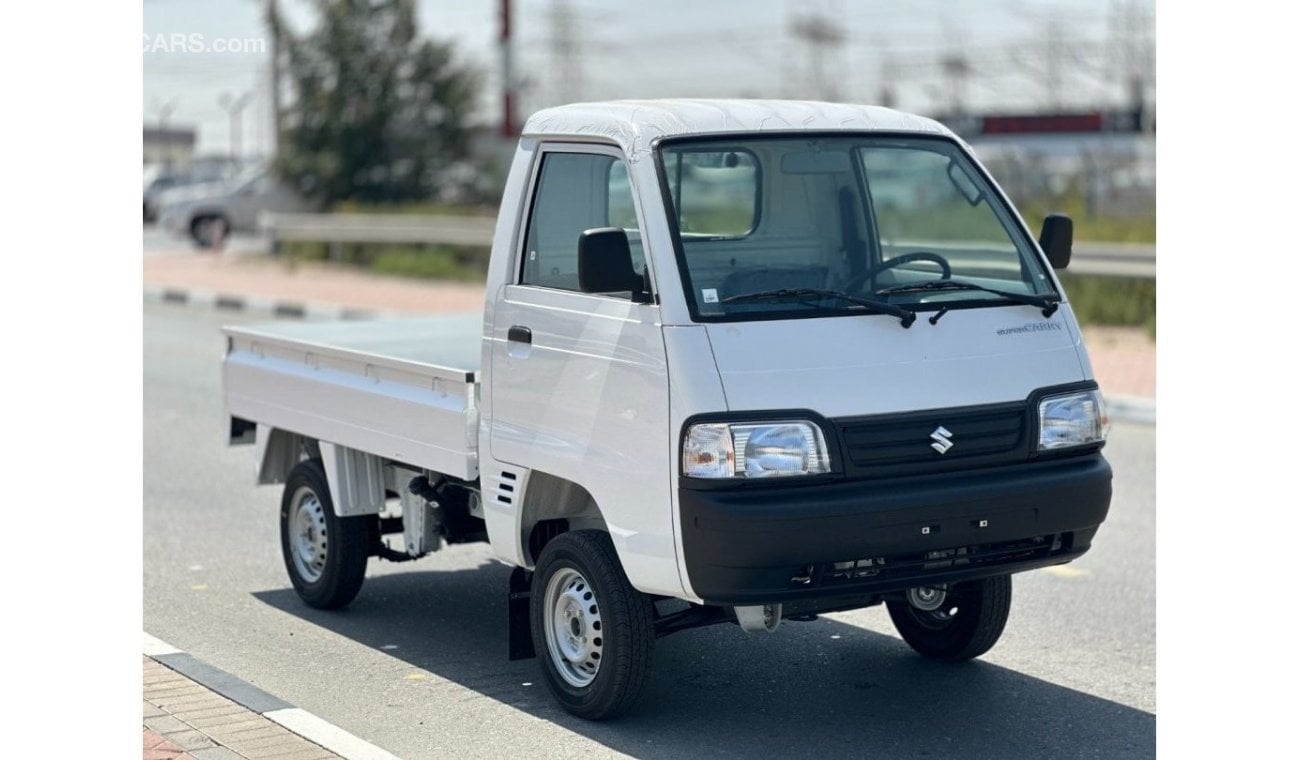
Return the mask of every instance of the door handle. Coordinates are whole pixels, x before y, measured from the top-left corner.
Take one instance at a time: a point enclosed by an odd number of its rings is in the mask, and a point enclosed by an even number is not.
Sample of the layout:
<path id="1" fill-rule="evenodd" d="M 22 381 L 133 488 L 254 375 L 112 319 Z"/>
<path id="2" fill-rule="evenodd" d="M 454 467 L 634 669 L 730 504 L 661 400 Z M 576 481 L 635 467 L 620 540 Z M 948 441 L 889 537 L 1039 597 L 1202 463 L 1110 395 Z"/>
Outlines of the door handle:
<path id="1" fill-rule="evenodd" d="M 507 338 L 509 342 L 531 344 L 532 340 L 532 334 L 530 328 L 519 325 L 514 325 L 509 328 Z"/>

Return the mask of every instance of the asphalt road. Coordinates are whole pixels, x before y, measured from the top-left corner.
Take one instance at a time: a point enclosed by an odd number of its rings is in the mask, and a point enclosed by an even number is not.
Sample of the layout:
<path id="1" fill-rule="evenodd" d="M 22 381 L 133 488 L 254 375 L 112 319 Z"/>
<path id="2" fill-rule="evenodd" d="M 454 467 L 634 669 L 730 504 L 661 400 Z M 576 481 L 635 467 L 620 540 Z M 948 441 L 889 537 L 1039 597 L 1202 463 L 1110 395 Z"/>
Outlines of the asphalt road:
<path id="1" fill-rule="evenodd" d="M 415 563 L 396 565 L 371 560 L 366 586 L 347 611 L 325 613 L 301 605 L 290 586 L 278 553 L 278 489 L 254 486 L 250 448 L 224 446 L 219 367 L 223 344 L 217 327 L 248 319 L 184 307 L 146 305 L 144 325 L 144 630 L 402 757 L 700 757 L 870 756 L 896 758 L 1154 757 L 1155 742 L 1155 428 L 1116 424 L 1106 451 L 1117 475 L 1111 514 L 1088 555 L 1070 566 L 1017 575 L 1012 616 L 1001 642 L 980 661 L 953 666 L 923 661 L 898 639 L 882 608 L 830 615 L 811 623 L 785 623 L 775 635 L 746 635 L 733 625 L 682 632 L 657 642 L 652 685 L 639 713 L 614 723 L 593 724 L 574 719 L 551 704 L 534 661 L 511 662 L 506 659 L 505 592 L 508 571 L 481 545 L 452 547 Z"/>

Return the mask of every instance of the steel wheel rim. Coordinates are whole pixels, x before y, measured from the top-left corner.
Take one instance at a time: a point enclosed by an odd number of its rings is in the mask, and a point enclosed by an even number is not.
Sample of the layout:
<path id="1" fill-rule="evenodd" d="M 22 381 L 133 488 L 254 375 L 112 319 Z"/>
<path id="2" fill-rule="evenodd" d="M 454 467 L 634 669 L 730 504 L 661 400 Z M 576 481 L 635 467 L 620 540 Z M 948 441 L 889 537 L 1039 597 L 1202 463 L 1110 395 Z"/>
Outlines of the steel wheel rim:
<path id="1" fill-rule="evenodd" d="M 908 612 L 914 621 L 923 627 L 935 631 L 944 630 L 954 622 L 961 614 L 962 609 L 972 601 L 968 598 L 968 590 L 960 586 L 948 586 L 942 603 L 938 608 L 931 610 L 920 609 L 909 601 L 907 607 Z"/>
<path id="2" fill-rule="evenodd" d="M 324 506 L 317 495 L 310 488 L 303 486 L 296 491 L 292 500 L 289 517 L 289 551 L 298 575 L 309 583 L 316 583 L 323 574 L 327 556 L 327 532 Z"/>
<path id="3" fill-rule="evenodd" d="M 591 586 L 576 569 L 566 567 L 555 572 L 548 581 L 544 600 L 543 615 L 544 631 L 549 656 L 560 676 L 571 686 L 581 688 L 590 685 L 598 674 L 603 653 L 603 628 L 598 601 Z"/>

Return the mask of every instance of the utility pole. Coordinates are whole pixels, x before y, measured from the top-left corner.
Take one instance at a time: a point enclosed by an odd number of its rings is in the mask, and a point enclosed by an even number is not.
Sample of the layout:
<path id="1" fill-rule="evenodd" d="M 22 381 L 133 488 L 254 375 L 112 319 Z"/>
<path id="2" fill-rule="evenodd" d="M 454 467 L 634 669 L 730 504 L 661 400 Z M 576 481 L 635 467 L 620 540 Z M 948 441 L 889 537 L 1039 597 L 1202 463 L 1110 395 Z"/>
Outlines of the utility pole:
<path id="1" fill-rule="evenodd" d="M 886 52 L 881 56 L 880 71 L 881 79 L 878 100 L 879 105 L 890 108 L 896 107 L 898 102 L 897 85 L 901 68 L 892 53 Z"/>
<path id="2" fill-rule="evenodd" d="M 550 31 L 550 52 L 553 68 L 553 95 L 556 104 L 576 102 L 584 98 L 583 70 L 579 45 L 578 19 L 568 0 L 552 0 L 549 11 Z"/>
<path id="3" fill-rule="evenodd" d="M 499 37 L 502 89 L 502 108 L 501 135 L 505 138 L 515 137 L 517 131 L 515 112 L 516 100 L 516 82 L 513 70 L 511 0 L 500 0 L 499 17 Z"/>
<path id="4" fill-rule="evenodd" d="M 950 115 L 961 115 L 965 113 L 967 104 L 965 96 L 969 77 L 972 72 L 972 68 L 968 58 L 963 53 L 956 52 L 943 55 L 940 64 L 948 86 L 948 110 Z"/>
<path id="5" fill-rule="evenodd" d="M 242 114 L 253 96 L 253 92 L 246 92 L 234 98 L 228 93 L 223 93 L 218 100 L 219 104 L 226 112 L 230 119 L 230 134 L 231 156 L 237 162 L 242 154 L 241 138 L 242 124 Z"/>
<path id="6" fill-rule="evenodd" d="M 162 146 L 163 163 L 170 167 L 175 161 L 172 141 L 166 131 L 168 122 L 177 105 L 177 98 L 171 98 L 156 106 L 158 114 L 156 125 L 158 136 Z"/>
<path id="7" fill-rule="evenodd" d="M 173 98 L 168 100 L 158 107 L 158 119 L 157 124 L 160 131 L 165 130 L 167 123 L 177 104 L 177 100 Z"/>
<path id="8" fill-rule="evenodd" d="M 1111 75 L 1120 93 L 1121 103 L 1139 117 L 1144 123 L 1139 125 L 1144 131 L 1147 127 L 1150 115 L 1146 106 L 1148 81 L 1153 69 L 1153 62 L 1150 53 L 1150 19 L 1136 0 L 1112 0 L 1109 16 L 1109 59 L 1112 66 Z"/>
<path id="9" fill-rule="evenodd" d="M 1024 11 L 1025 18 L 1033 23 L 1032 41 L 1022 46 L 1016 46 L 1011 54 L 1015 62 L 1023 73 L 1033 78 L 1042 89 L 1041 106 L 1052 111 L 1059 112 L 1065 103 L 1064 90 L 1067 85 L 1066 58 L 1078 58 L 1079 46 L 1066 38 L 1063 20 L 1059 15 L 1059 11 L 1048 11 L 1041 13 Z"/>
<path id="10" fill-rule="evenodd" d="M 1062 89 L 1064 82 L 1062 63 L 1065 52 L 1065 43 L 1060 21 L 1057 17 L 1048 17 L 1044 22 L 1044 72 L 1043 81 L 1046 99 L 1053 111 L 1059 111 L 1062 106 Z"/>
<path id="11" fill-rule="evenodd" d="M 831 66 L 838 70 L 833 74 L 827 73 L 828 57 L 837 58 L 846 40 L 846 35 L 842 28 L 825 15 L 814 13 L 793 17 L 789 24 L 790 35 L 801 43 L 807 56 L 808 66 L 804 83 L 816 99 L 832 101 L 840 99 L 842 92 L 837 81 L 845 74 L 843 65 Z"/>
<path id="12" fill-rule="evenodd" d="M 277 0 L 268 0 L 267 14 L 268 28 L 270 32 L 270 103 L 272 122 L 272 137 L 269 153 L 274 158 L 277 154 L 280 141 L 282 124 L 281 119 L 281 58 L 280 41 L 281 31 L 279 27 L 281 20 L 279 13 Z"/>

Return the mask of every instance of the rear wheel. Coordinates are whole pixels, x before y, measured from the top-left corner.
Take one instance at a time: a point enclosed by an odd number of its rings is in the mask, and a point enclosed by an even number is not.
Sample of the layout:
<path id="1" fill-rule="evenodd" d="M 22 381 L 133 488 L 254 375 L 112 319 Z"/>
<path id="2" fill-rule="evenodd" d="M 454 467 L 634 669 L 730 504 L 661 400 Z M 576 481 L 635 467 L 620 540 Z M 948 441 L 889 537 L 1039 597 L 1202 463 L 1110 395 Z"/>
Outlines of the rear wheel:
<path id="1" fill-rule="evenodd" d="M 594 720 L 612 718 L 635 705 L 648 681 L 654 640 L 654 611 L 651 599 L 633 588 L 622 569 L 608 534 L 595 531 L 576 531 L 557 536 L 542 550 L 531 585 L 530 618 L 532 635 L 548 687 L 562 707 L 576 716 Z"/>
<path id="2" fill-rule="evenodd" d="M 213 249 L 220 248 L 224 243 L 230 231 L 230 223 L 225 217 L 218 215 L 207 215 L 195 218 L 191 224 L 190 230 L 192 238 L 198 247 L 205 249 Z"/>
<path id="3" fill-rule="evenodd" d="M 906 600 L 892 600 L 887 602 L 888 613 L 902 638 L 916 651 L 924 656 L 951 662 L 968 660 L 986 653 L 999 640 L 1009 616 L 1011 597 L 1011 579 L 1008 574 L 944 587 L 928 587 L 909 589 Z"/>
<path id="4" fill-rule="evenodd" d="M 370 531 L 366 516 L 339 517 L 335 514 L 322 464 L 318 459 L 302 461 L 291 470 L 285 485 L 280 512 L 281 542 L 285 565 L 295 590 L 307 605 L 324 609 L 340 608 L 351 602 L 361 589 L 368 557 Z"/>

